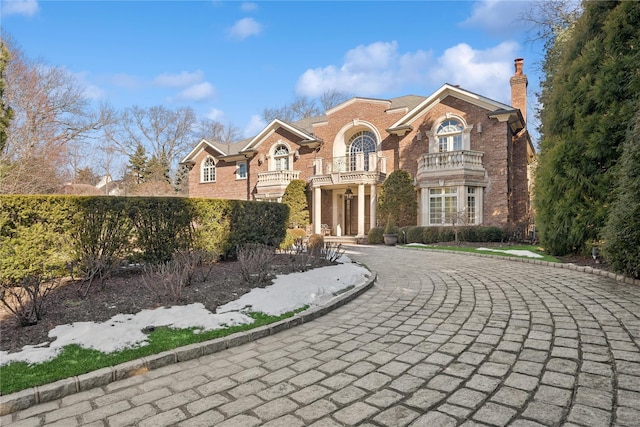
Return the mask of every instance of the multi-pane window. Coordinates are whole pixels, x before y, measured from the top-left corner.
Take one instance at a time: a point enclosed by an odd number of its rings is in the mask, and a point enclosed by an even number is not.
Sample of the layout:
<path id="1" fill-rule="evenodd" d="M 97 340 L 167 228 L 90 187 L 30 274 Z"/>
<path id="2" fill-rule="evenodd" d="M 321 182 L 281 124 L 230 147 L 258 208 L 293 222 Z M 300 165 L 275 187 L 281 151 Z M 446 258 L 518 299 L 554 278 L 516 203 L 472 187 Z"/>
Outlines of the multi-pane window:
<path id="1" fill-rule="evenodd" d="M 216 178 L 216 168 L 214 159 L 211 157 L 209 157 L 203 162 L 202 167 L 201 182 L 215 182 Z"/>
<path id="2" fill-rule="evenodd" d="M 358 153 L 364 153 L 364 170 L 369 170 L 369 153 L 374 153 L 376 150 L 376 142 L 375 133 L 368 131 L 361 131 L 352 136 L 349 142 L 348 146 L 349 166 L 351 171 L 356 170 L 356 161 Z"/>
<path id="3" fill-rule="evenodd" d="M 236 179 L 246 179 L 247 177 L 247 165 L 246 161 L 236 162 Z"/>
<path id="4" fill-rule="evenodd" d="M 275 170 L 289 170 L 289 149 L 284 145 L 279 145 L 274 152 L 274 164 Z"/>
<path id="5" fill-rule="evenodd" d="M 472 225 L 476 223 L 476 187 L 467 187 L 467 200 L 466 209 L 467 217 L 466 219 L 468 224 Z"/>
<path id="6" fill-rule="evenodd" d="M 451 224 L 455 222 L 457 218 L 457 213 L 458 193 L 456 187 L 450 187 L 446 188 L 433 188 L 429 190 L 429 221 L 430 225 L 438 225 Z"/>
<path id="7" fill-rule="evenodd" d="M 436 133 L 438 138 L 438 146 L 439 152 L 454 151 L 462 150 L 463 141 L 462 132 L 464 129 L 463 125 L 458 120 L 449 119 L 441 123 L 438 128 Z"/>

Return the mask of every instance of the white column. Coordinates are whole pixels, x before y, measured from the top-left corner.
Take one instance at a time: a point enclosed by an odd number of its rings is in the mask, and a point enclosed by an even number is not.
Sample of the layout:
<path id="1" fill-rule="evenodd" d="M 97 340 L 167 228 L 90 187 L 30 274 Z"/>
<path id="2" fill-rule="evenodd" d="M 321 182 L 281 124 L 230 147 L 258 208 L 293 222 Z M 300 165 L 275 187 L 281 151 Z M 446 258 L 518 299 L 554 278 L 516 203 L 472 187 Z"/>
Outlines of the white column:
<path id="1" fill-rule="evenodd" d="M 377 195 L 376 191 L 377 189 L 376 184 L 372 184 L 370 187 L 370 228 L 374 228 L 376 226 L 377 210 Z"/>
<path id="2" fill-rule="evenodd" d="M 321 188 L 316 186 L 313 190 L 313 201 L 312 199 L 313 207 L 313 234 L 321 234 Z"/>
<path id="3" fill-rule="evenodd" d="M 332 234 L 335 235 L 339 236 L 338 231 L 337 225 L 339 224 L 338 208 L 340 199 L 338 197 L 337 191 L 333 190 L 332 193 Z"/>
<path id="4" fill-rule="evenodd" d="M 428 216 L 429 191 L 428 188 L 421 188 L 420 191 L 420 221 L 419 225 L 424 226 L 429 225 Z"/>
<path id="5" fill-rule="evenodd" d="M 365 235 L 364 229 L 365 229 L 365 184 L 358 184 L 358 230 L 357 237 L 364 237 Z"/>

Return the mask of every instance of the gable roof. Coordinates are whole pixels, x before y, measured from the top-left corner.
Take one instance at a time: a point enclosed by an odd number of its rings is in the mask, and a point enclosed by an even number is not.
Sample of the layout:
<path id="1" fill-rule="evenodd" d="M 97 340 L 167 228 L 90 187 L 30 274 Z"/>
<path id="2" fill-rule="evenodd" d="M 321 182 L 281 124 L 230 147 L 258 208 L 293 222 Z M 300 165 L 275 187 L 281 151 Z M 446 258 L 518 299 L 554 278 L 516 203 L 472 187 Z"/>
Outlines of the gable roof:
<path id="1" fill-rule="evenodd" d="M 292 124 L 275 118 L 271 123 L 264 128 L 259 134 L 249 140 L 249 142 L 242 148 L 241 152 L 244 151 L 257 148 L 265 139 L 279 128 L 283 128 L 296 135 L 301 138 L 299 144 L 303 145 L 316 146 L 324 142 L 318 139 L 317 139 L 313 133 L 302 128 L 297 124 Z M 311 120 L 303 123 L 303 125 L 310 125 Z"/>
<path id="2" fill-rule="evenodd" d="M 206 139 L 202 139 L 179 163 L 181 164 L 185 163 L 189 163 L 193 162 L 193 158 L 201 151 L 208 147 L 219 153 L 222 156 L 226 155 L 225 151 L 221 148 L 221 144 L 208 141 Z"/>
<path id="3" fill-rule="evenodd" d="M 461 88 L 450 84 L 446 83 L 431 95 L 420 102 L 416 105 L 404 116 L 390 126 L 390 129 L 401 128 L 409 125 L 425 112 L 444 99 L 448 96 L 452 96 L 487 110 L 491 112 L 499 110 L 513 112 L 517 111 L 513 107 Z M 410 99 L 414 102 L 418 101 L 419 96 L 414 99 Z"/>

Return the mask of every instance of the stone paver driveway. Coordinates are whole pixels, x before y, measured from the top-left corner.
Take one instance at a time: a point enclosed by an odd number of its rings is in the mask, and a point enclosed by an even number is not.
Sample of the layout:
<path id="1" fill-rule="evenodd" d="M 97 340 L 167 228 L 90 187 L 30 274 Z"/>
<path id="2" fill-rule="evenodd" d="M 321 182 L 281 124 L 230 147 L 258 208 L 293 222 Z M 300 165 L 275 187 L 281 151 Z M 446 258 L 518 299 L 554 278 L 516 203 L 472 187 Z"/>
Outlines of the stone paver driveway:
<path id="1" fill-rule="evenodd" d="M 490 258 L 384 247 L 358 246 L 350 248 L 350 256 L 378 272 L 378 283 L 355 300 L 318 319 L 268 337 L 212 355 L 155 370 L 148 373 L 40 405 L 0 418 L 0 424 L 5 425 L 177 426 L 302 426 L 372 425 L 383 426 L 480 426 L 556 426 L 640 426 L 640 287 L 577 271 Z"/>

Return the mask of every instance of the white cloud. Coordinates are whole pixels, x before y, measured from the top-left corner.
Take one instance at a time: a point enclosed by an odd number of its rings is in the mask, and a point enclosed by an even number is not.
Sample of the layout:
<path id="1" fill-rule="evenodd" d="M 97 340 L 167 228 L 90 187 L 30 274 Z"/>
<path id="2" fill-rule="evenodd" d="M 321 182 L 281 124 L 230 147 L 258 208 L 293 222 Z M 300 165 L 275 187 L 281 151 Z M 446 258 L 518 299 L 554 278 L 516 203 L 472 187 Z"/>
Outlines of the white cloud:
<path id="1" fill-rule="evenodd" d="M 296 87 L 296 93 L 313 97 L 318 96 L 330 89 L 335 89 L 361 96 L 378 96 L 390 93 L 401 96 L 408 87 L 417 86 L 429 91 L 446 83 L 457 84 L 466 89 L 503 102 L 509 101 L 505 97 L 509 92 L 509 79 L 512 74 L 513 61 L 517 56 L 519 45 L 514 42 L 504 42 L 492 48 L 481 50 L 474 49 L 467 44 L 460 44 L 447 49 L 439 58 L 433 58 L 433 53 L 420 50 L 413 52 L 400 53 L 396 42 L 378 42 L 365 46 L 359 46 L 346 53 L 344 63 L 340 66 L 330 65 L 323 68 L 309 69 L 299 77 Z"/>
<path id="2" fill-rule="evenodd" d="M 509 90 L 509 79 L 513 74 L 513 61 L 516 57 L 519 46 L 516 42 L 504 42 L 495 47 L 483 50 L 477 50 L 464 43 L 459 44 L 448 49 L 438 58 L 437 62 L 429 71 L 429 76 L 432 82 L 436 84 L 450 83 L 459 85 L 463 88 L 483 95 L 501 102 L 510 103 Z"/>
<path id="3" fill-rule="evenodd" d="M 260 115 L 252 115 L 250 121 L 245 127 L 243 131 L 243 137 L 248 138 L 256 135 L 265 128 L 267 124 Z"/>
<path id="4" fill-rule="evenodd" d="M 296 86 L 296 93 L 314 97 L 332 89 L 353 93 L 362 96 L 376 95 L 384 92 L 400 90 L 403 85 L 417 83 L 424 79 L 424 71 L 427 67 L 431 56 L 429 52 L 419 50 L 413 53 L 401 54 L 398 50 L 397 42 L 376 42 L 366 46 L 361 45 L 349 51 L 345 55 L 344 64 L 339 67 L 332 65 L 323 68 L 309 69 L 300 77 Z"/>
<path id="5" fill-rule="evenodd" d="M 250 36 L 257 35 L 262 32 L 262 27 L 255 19 L 251 18 L 243 18 L 236 22 L 229 30 L 229 35 L 235 39 L 242 40 Z"/>
<path id="6" fill-rule="evenodd" d="M 39 5 L 37 0 L 2 0 L 2 15 L 6 16 L 13 15 L 19 15 L 32 16 L 36 14 L 39 10 Z"/>
<path id="7" fill-rule="evenodd" d="M 204 117 L 208 119 L 220 122 L 225 118 L 225 115 L 223 111 L 215 108 L 211 108 L 209 111 L 204 114 Z"/>
<path id="8" fill-rule="evenodd" d="M 201 101 L 206 100 L 212 98 L 215 94 L 215 90 L 213 86 L 208 82 L 201 82 L 193 85 L 181 91 L 177 96 L 177 100 L 188 101 Z"/>
<path id="9" fill-rule="evenodd" d="M 529 24 L 520 19 L 525 11 L 533 5 L 532 1 L 496 0 L 481 0 L 473 4 L 471 16 L 460 24 L 463 27 L 478 28 L 493 36 L 513 36 L 514 33 L 518 32 L 527 31 Z"/>
<path id="10" fill-rule="evenodd" d="M 154 80 L 154 84 L 161 86 L 172 87 L 184 87 L 198 83 L 202 82 L 204 79 L 204 73 L 200 70 L 193 72 L 181 71 L 183 72 L 176 74 L 164 73 L 158 76 Z"/>
<path id="11" fill-rule="evenodd" d="M 241 10 L 245 12 L 250 12 L 255 11 L 258 7 L 258 5 L 256 3 L 252 2 L 243 2 L 241 5 Z"/>

